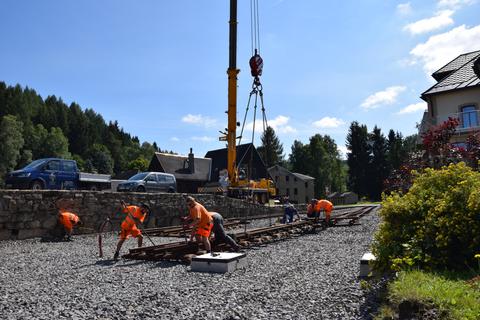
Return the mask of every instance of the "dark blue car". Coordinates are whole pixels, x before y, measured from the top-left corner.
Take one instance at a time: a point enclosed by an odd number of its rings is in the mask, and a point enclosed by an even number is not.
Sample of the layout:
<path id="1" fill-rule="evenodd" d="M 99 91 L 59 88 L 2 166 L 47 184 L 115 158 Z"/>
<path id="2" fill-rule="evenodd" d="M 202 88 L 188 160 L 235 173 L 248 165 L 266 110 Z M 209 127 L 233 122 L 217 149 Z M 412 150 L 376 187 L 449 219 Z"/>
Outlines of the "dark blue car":
<path id="1" fill-rule="evenodd" d="M 98 190 L 110 188 L 110 176 L 106 175 L 92 174 L 79 172 L 76 161 L 56 158 L 37 159 L 22 169 L 11 172 L 6 176 L 6 187 L 14 189 L 32 189 L 36 190 L 45 189 L 83 189 Z"/>

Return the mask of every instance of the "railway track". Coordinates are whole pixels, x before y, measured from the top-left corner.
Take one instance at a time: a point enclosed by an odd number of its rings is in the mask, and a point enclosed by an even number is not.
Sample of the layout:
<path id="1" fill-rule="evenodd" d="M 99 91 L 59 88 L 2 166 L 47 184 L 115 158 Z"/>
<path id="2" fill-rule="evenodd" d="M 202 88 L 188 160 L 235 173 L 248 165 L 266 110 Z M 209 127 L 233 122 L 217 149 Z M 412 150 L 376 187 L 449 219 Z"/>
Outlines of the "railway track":
<path id="1" fill-rule="evenodd" d="M 245 249 L 278 241 L 325 229 L 327 226 L 324 219 L 306 219 L 287 224 L 279 224 L 266 227 L 251 229 L 236 233 L 232 235 L 239 244 Z M 194 242 L 187 242 L 186 240 L 153 246 L 130 249 L 128 254 L 122 256 L 126 259 L 158 261 L 177 261 L 189 263 L 194 255 L 204 252 L 202 246 Z M 370 206 L 351 209 L 347 212 L 337 215 L 331 219 L 331 226 L 336 227 L 358 225 L 358 220 L 370 212 L 376 207 Z M 156 228 L 161 229 L 158 234 L 150 234 L 149 229 L 145 230 L 151 235 L 174 234 L 178 232 L 178 227 Z M 212 249 L 218 251 L 227 251 L 230 249 L 224 244 L 216 244 L 212 240 Z"/>

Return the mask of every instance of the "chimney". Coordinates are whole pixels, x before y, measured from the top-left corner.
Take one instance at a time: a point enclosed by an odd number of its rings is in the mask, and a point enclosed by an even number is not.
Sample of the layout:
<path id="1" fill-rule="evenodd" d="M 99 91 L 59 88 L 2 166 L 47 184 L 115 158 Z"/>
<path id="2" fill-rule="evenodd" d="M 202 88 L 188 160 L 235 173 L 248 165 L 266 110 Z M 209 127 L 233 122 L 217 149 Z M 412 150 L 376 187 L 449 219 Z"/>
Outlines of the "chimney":
<path id="1" fill-rule="evenodd" d="M 190 153 L 188 155 L 188 168 L 191 174 L 195 173 L 194 160 L 194 155 L 192 151 L 192 148 L 190 148 Z"/>
<path id="2" fill-rule="evenodd" d="M 478 78 L 480 78 L 480 57 L 478 58 L 477 58 L 473 65 L 473 67 L 472 67 L 474 71 Z"/>

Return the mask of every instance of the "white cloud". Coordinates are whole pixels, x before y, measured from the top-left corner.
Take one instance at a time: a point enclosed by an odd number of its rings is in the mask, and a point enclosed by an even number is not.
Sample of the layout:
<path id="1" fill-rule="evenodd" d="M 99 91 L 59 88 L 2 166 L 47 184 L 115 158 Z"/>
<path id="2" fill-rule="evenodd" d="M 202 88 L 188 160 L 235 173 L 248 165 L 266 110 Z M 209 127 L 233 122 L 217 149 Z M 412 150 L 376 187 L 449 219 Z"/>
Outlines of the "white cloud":
<path id="1" fill-rule="evenodd" d="M 410 53 L 416 61 L 423 63 L 423 67 L 427 74 L 429 75 L 443 66 L 461 54 L 480 49 L 480 25 L 470 28 L 470 29 L 464 25 L 460 26 L 444 33 L 432 36 L 424 43 L 420 43 L 411 50 Z"/>
<path id="2" fill-rule="evenodd" d="M 373 94 L 368 97 L 362 102 L 361 107 L 365 109 L 374 109 L 379 107 L 383 105 L 389 105 L 395 103 L 397 100 L 398 95 L 402 92 L 406 90 L 406 86 L 391 86 L 382 91 L 377 92 Z"/>
<path id="3" fill-rule="evenodd" d="M 216 140 L 212 137 L 205 136 L 197 137 L 199 136 L 195 136 L 191 138 L 192 140 L 197 141 L 206 142 L 210 142 Z"/>
<path id="4" fill-rule="evenodd" d="M 336 128 L 344 124 L 345 123 L 343 120 L 335 118 L 336 117 L 325 117 L 317 121 L 313 122 L 313 124 L 315 127 L 324 129 L 327 128 Z"/>
<path id="5" fill-rule="evenodd" d="M 171 139 L 169 140 L 176 142 L 180 141 L 181 140 L 177 137 L 171 137 Z"/>
<path id="6" fill-rule="evenodd" d="M 337 150 L 339 151 L 340 155 L 341 158 L 345 160 L 347 159 L 347 155 L 348 149 L 346 146 L 337 145 Z"/>
<path id="7" fill-rule="evenodd" d="M 441 0 L 437 2 L 439 7 L 447 8 L 451 8 L 458 9 L 463 6 L 472 4 L 476 2 L 476 0 Z"/>
<path id="8" fill-rule="evenodd" d="M 453 24 L 454 22 L 451 17 L 455 11 L 451 10 L 444 10 L 439 12 L 433 17 L 420 20 L 406 25 L 402 30 L 407 31 L 414 35 L 419 34 L 425 33 L 439 29 Z"/>
<path id="9" fill-rule="evenodd" d="M 215 126 L 217 124 L 217 120 L 209 117 L 198 114 L 199 115 L 187 114 L 186 116 L 182 117 L 182 122 L 188 123 L 190 124 L 199 125 L 203 126 L 207 128 Z"/>
<path id="10" fill-rule="evenodd" d="M 290 118 L 282 115 L 280 115 L 275 118 L 267 121 L 268 125 L 269 126 L 273 128 L 277 134 L 280 133 L 285 134 L 292 133 L 296 133 L 297 131 L 296 129 L 288 124 L 290 120 Z M 260 132 L 263 131 L 263 127 L 262 120 L 257 119 L 255 123 L 255 128 L 256 132 Z M 251 122 L 245 125 L 245 129 L 249 131 L 253 131 L 253 122 Z"/>
<path id="11" fill-rule="evenodd" d="M 412 8 L 410 2 L 406 2 L 408 3 L 402 3 L 397 5 L 397 13 L 401 14 L 402 15 L 408 15 L 412 12 Z"/>
<path id="12" fill-rule="evenodd" d="M 412 104 L 411 104 L 406 107 L 402 109 L 396 114 L 401 115 L 407 114 L 414 113 L 422 111 L 422 112 L 426 110 L 427 108 L 427 103 L 423 102 L 418 102 L 420 103 Z"/>

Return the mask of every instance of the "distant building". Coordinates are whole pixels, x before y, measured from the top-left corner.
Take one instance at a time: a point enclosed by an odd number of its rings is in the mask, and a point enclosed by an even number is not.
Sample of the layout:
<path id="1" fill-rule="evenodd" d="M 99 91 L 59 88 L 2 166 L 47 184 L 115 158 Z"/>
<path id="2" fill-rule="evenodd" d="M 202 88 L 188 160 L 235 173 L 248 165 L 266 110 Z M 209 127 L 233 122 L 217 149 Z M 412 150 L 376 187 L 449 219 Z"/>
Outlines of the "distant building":
<path id="1" fill-rule="evenodd" d="M 335 205 L 344 205 L 355 204 L 357 203 L 359 199 L 357 194 L 353 192 L 347 192 L 343 193 L 335 192 L 328 195 L 327 198 L 330 201 Z"/>
<path id="2" fill-rule="evenodd" d="M 175 176 L 177 183 L 177 192 L 184 193 L 196 193 L 199 187 L 203 186 L 209 179 L 212 161 L 211 159 L 203 158 L 195 158 L 192 152 L 191 148 L 188 156 L 174 155 L 166 153 L 155 153 L 150 163 L 148 170 L 149 171 L 170 173 Z"/>
<path id="3" fill-rule="evenodd" d="M 291 202 L 298 203 L 308 203 L 314 196 L 314 184 L 315 178 L 305 175 L 298 173 L 293 173 L 285 168 L 278 165 L 276 165 L 268 169 L 268 171 L 274 182 L 276 186 L 277 190 L 277 195 L 281 197 L 287 196 Z"/>
<path id="4" fill-rule="evenodd" d="M 460 145 L 464 144 L 469 134 L 480 129 L 480 116 L 479 112 L 480 102 L 480 51 L 466 53 L 459 56 L 432 74 L 437 83 L 423 93 L 422 92 L 421 98 L 428 103 L 428 108 L 425 112 L 419 130 L 420 135 L 433 126 L 439 125 L 445 121 L 450 117 L 459 119 L 460 123 L 456 130 L 457 134 L 452 138 L 451 142 Z"/>
<path id="5" fill-rule="evenodd" d="M 252 180 L 258 180 L 262 178 L 270 178 L 268 171 L 258 152 L 252 143 L 244 144 L 236 146 L 236 162 L 239 173 L 244 172 L 246 178 Z M 222 149 L 208 151 L 204 158 L 210 158 L 212 162 L 209 182 L 219 182 L 220 173 L 227 168 L 227 148 Z"/>

